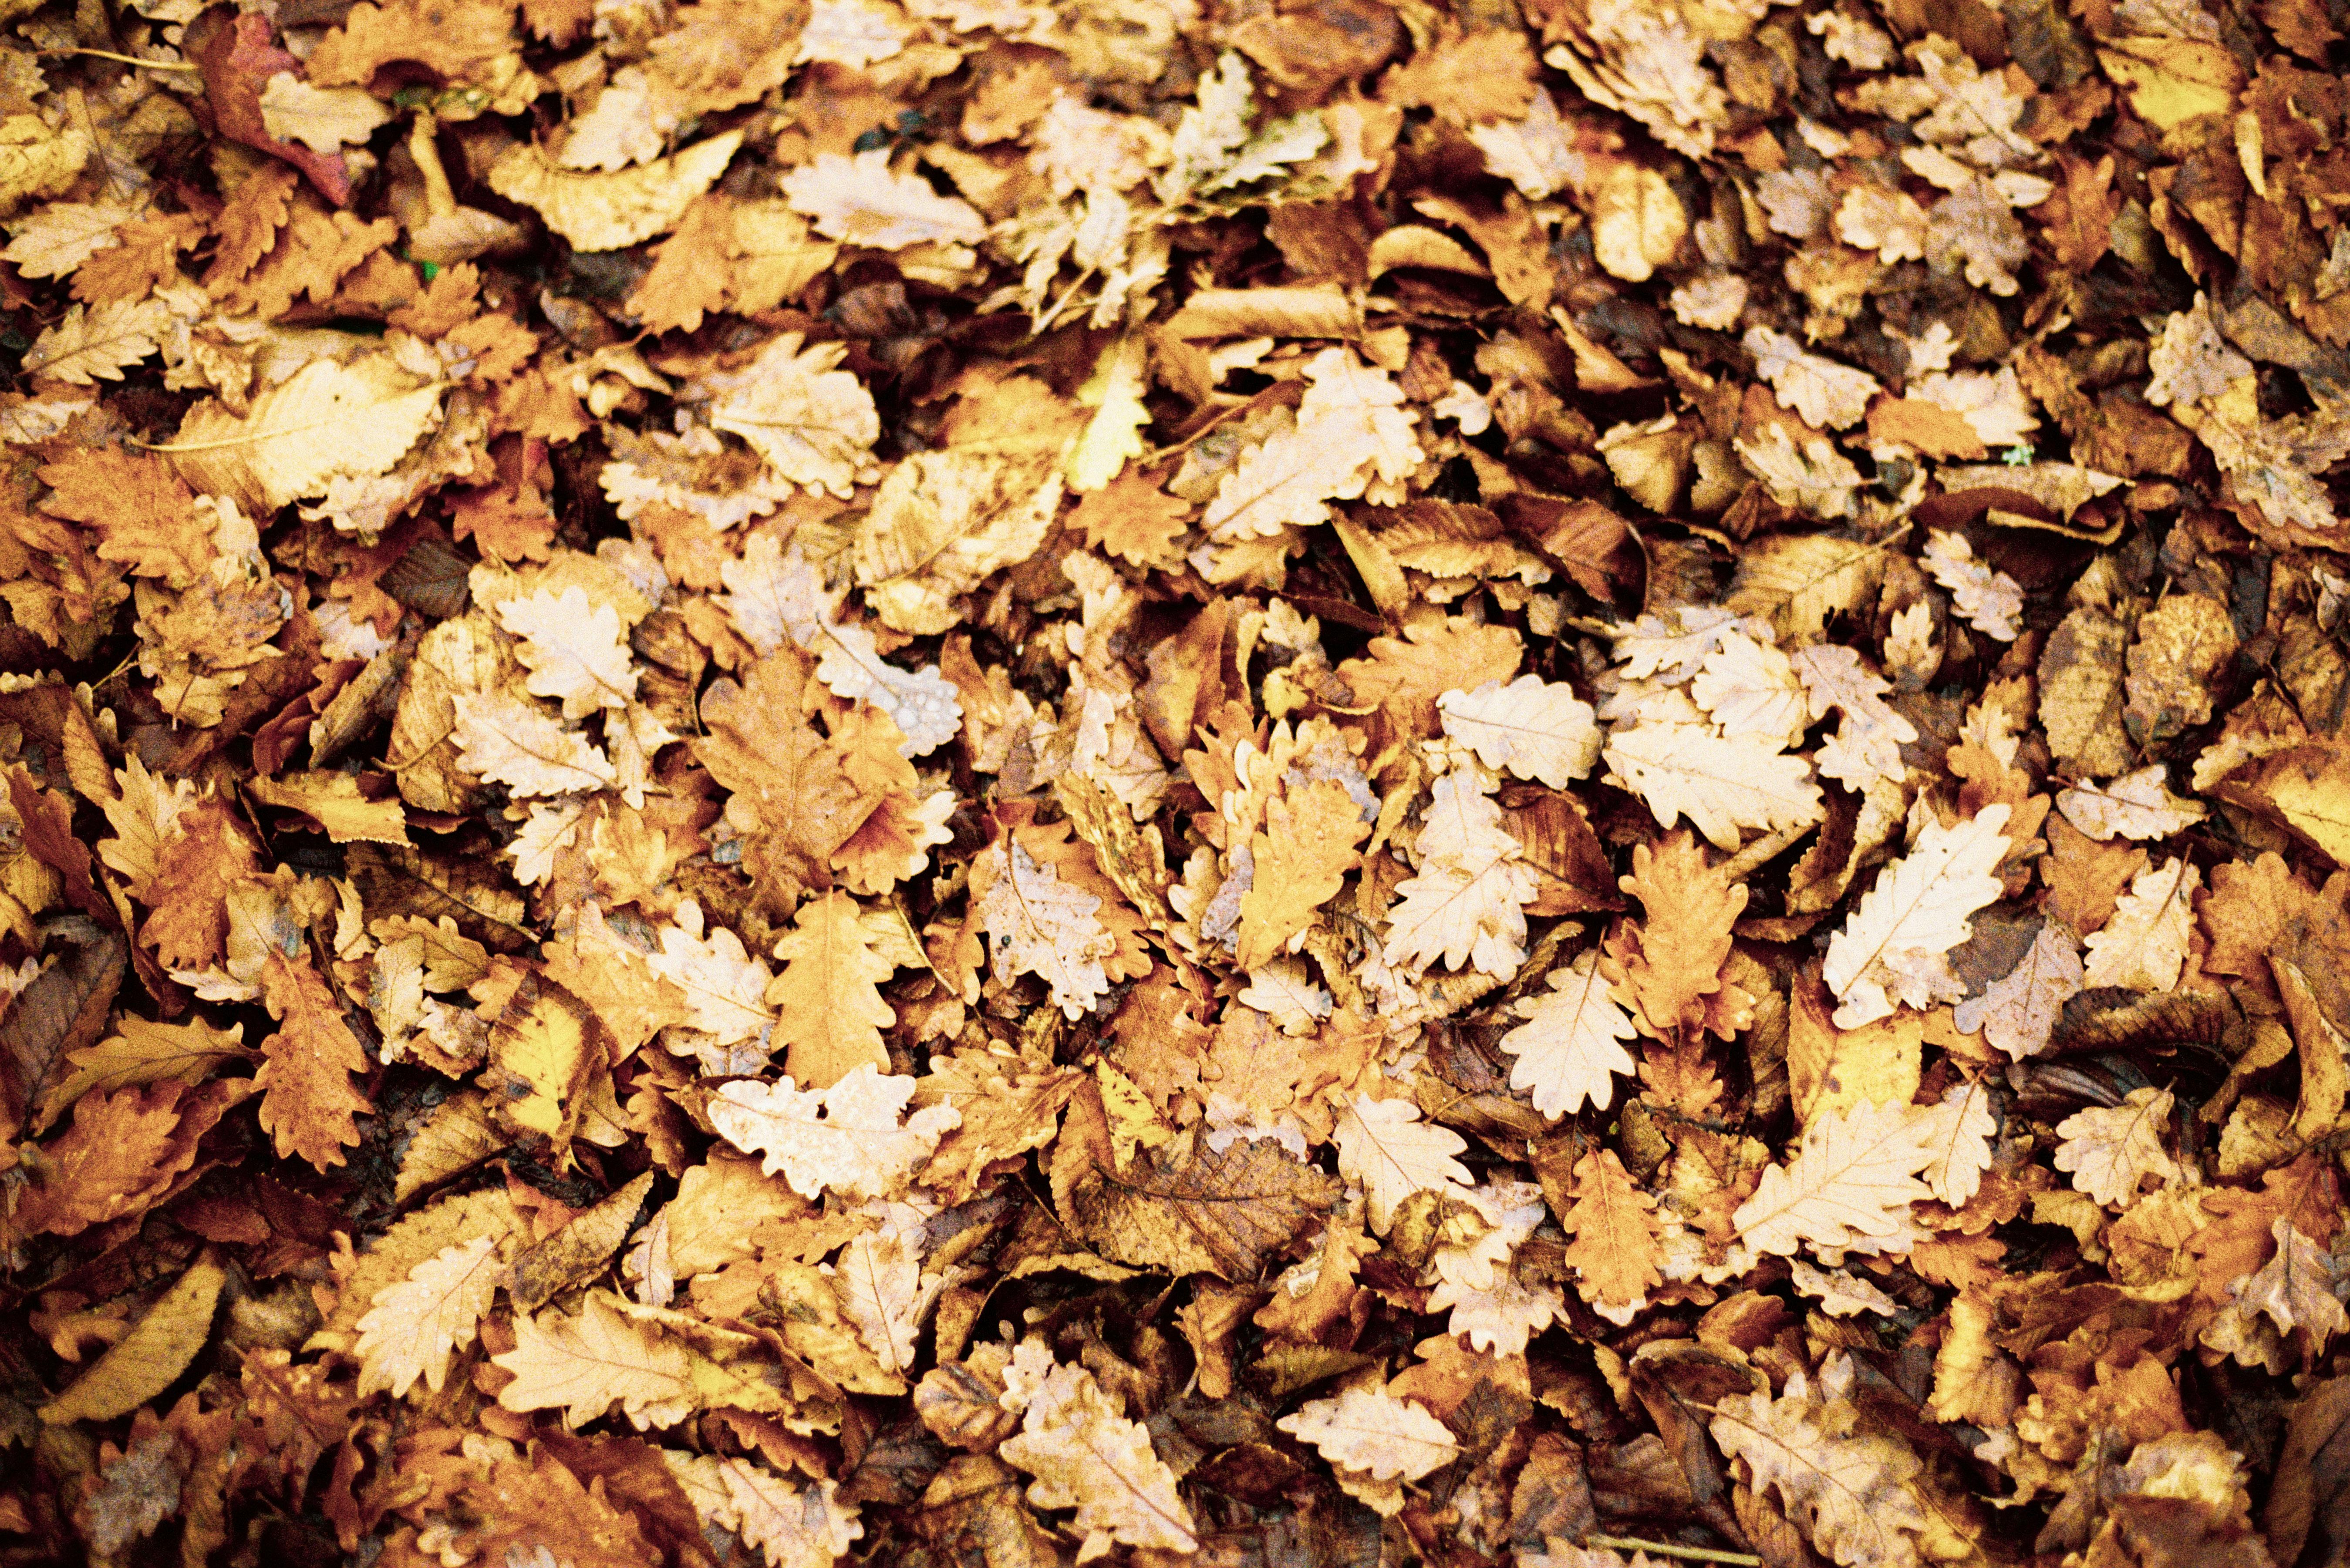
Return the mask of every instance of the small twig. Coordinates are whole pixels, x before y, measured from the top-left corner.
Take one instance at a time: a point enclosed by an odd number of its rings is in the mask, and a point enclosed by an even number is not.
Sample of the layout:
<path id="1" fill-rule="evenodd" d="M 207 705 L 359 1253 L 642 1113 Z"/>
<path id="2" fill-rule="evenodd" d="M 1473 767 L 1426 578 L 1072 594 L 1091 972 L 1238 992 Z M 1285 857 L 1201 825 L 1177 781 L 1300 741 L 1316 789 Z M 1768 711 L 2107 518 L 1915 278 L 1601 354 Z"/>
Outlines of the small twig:
<path id="1" fill-rule="evenodd" d="M 38 51 L 43 57 L 74 56 L 103 58 L 154 70 L 171 72 L 198 72 L 203 68 L 196 64 L 155 61 L 111 51 L 83 47 L 72 47 Z"/>
<path id="2" fill-rule="evenodd" d="M 1683 1546 L 1641 1539 L 1593 1533 L 1585 1535 L 1581 1543 L 1587 1548 L 1600 1547 L 1643 1552 L 1650 1554 L 1697 1562 L 1739 1565 L 1742 1568 L 1760 1568 L 1763 1561 L 1759 1555 L 1721 1550 Z"/>

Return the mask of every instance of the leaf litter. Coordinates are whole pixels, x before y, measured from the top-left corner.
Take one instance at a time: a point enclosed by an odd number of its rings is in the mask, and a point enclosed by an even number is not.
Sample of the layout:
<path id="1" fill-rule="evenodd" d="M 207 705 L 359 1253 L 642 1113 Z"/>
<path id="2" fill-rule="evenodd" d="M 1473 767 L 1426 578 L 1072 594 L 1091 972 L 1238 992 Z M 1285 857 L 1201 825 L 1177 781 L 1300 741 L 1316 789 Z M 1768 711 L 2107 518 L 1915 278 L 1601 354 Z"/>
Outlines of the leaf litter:
<path id="1" fill-rule="evenodd" d="M 462 1564 L 1484 1563 L 2315 1565 L 2342 1560 L 2350 1253 L 2350 764 L 2341 464 L 2350 456 L 2349 60 L 2340 5 L 2192 0 L 1126 4 L 1126 0 L 377 0 L 16 4 L 0 46 L 0 1547 L 13 1562 Z"/>

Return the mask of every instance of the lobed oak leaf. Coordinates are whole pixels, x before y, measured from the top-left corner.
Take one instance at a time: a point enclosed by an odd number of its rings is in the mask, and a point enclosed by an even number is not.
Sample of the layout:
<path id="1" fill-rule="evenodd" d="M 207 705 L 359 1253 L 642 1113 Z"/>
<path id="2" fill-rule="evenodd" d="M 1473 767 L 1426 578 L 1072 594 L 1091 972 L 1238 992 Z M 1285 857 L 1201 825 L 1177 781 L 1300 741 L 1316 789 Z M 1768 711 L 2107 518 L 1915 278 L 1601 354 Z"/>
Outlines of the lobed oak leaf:
<path id="1" fill-rule="evenodd" d="M 1295 424 L 1244 452 L 1222 481 L 1201 520 L 1201 526 L 1222 543 L 1274 537 L 1286 528 L 1315 525 L 1329 518 L 1329 501 L 1361 498 L 1373 484 L 1395 485 L 1419 464 L 1423 453 L 1413 431 L 1419 416 L 1404 410 L 1404 393 L 1382 369 L 1365 366 L 1344 348 L 1319 351 L 1304 368 L 1308 389 L 1297 408 Z"/>
<path id="2" fill-rule="evenodd" d="M 811 1089 L 827 1089 L 861 1064 L 884 1073 L 890 1064 L 880 1031 L 896 1022 L 896 1012 L 881 996 L 878 986 L 893 973 L 897 964 L 879 951 L 855 900 L 837 890 L 802 904 L 790 931 L 779 938 L 773 951 L 784 968 L 764 988 L 763 1002 L 775 1009 L 775 1034 L 785 1044 L 785 1072 Z"/>
<path id="3" fill-rule="evenodd" d="M 2184 967 L 2194 925 L 2193 900 L 2201 885 L 2200 873 L 2189 859 L 2183 857 L 2139 872 L 2119 899 L 2112 918 L 2086 939 L 2088 952 L 2083 983 L 2085 988 L 2117 987 L 2162 992 L 2176 985 Z"/>
<path id="4" fill-rule="evenodd" d="M 1930 821 L 1918 835 L 1911 853 L 1885 869 L 1831 941 L 1822 974 L 1839 1001 L 1835 1023 L 1848 1029 L 1891 1014 L 1898 1004 L 1920 1008 L 1964 995 L 1944 956 L 1970 937 L 1972 913 L 2002 896 L 2004 884 L 1994 873 L 2009 850 L 2007 805 L 1992 804 L 1952 828 Z"/>
<path id="5" fill-rule="evenodd" d="M 2084 988 L 2085 977 L 2078 940 L 2061 918 L 2051 917 L 2041 927 L 2017 965 L 1979 995 L 1960 1001 L 1953 1011 L 1953 1024 L 1964 1033 L 1981 1033 L 1986 1043 L 2019 1062 L 2045 1051 L 2065 1002 Z"/>
<path id="6" fill-rule="evenodd" d="M 1732 885 L 1724 867 L 1714 865 L 1686 832 L 1676 832 L 1653 846 L 1635 846 L 1630 874 L 1618 879 L 1620 889 L 1641 901 L 1647 917 L 1624 958 L 1625 981 L 1650 1033 L 1659 1037 L 1704 1028 L 1722 990 L 1721 969 L 1730 953 L 1733 924 L 1748 901 L 1748 888 Z"/>
<path id="7" fill-rule="evenodd" d="M 1892 684 L 1871 670 L 1856 650 L 1832 644 L 1817 644 L 1800 649 L 1791 660 L 1806 693 L 1811 719 L 1820 719 L 1834 708 L 1844 714 L 1837 734 L 1819 752 L 1821 773 L 1864 794 L 1877 781 L 1899 782 L 1907 773 L 1900 748 L 1918 740 L 1917 728 L 1882 700 Z"/>
<path id="8" fill-rule="evenodd" d="M 858 534 L 855 556 L 858 579 L 874 613 L 892 629 L 922 635 L 948 631 L 959 619 L 955 603 L 993 573 L 1027 560 L 1044 541 L 1061 498 L 1062 481 L 1053 458 L 1036 453 L 951 449 L 918 454 L 899 463 L 885 479 Z"/>
<path id="9" fill-rule="evenodd" d="M 1863 1101 L 1835 1115 L 1817 1116 L 1805 1129 L 1794 1157 L 1785 1165 L 1766 1168 L 1753 1194 L 1737 1208 L 1732 1219 L 1740 1241 L 1760 1254 L 1793 1255 L 1806 1243 L 1822 1251 L 1899 1250 L 1912 1232 L 1908 1204 L 1934 1194 L 1918 1176 L 1937 1156 L 1929 1145 L 1934 1121 L 1905 1106 L 1883 1106 Z"/>
<path id="10" fill-rule="evenodd" d="M 1595 1309 L 1617 1322 L 1625 1322 L 1647 1302 L 1648 1293 L 1661 1283 L 1660 1231 L 1654 1200 L 1636 1186 L 1613 1150 L 1592 1149 L 1578 1158 L 1573 1171 L 1573 1200 L 1560 1217 L 1560 1227 L 1572 1237 L 1563 1260 L 1576 1270 L 1577 1290 Z"/>
<path id="11" fill-rule="evenodd" d="M 56 326 L 45 329 L 22 356 L 23 369 L 73 385 L 88 387 L 95 379 L 120 380 L 126 370 L 155 353 L 174 325 L 172 307 L 164 299 L 151 297 L 139 300 L 120 300 L 97 306 L 72 305 Z"/>
<path id="12" fill-rule="evenodd" d="M 881 250 L 901 250 L 917 244 L 976 244 L 985 234 L 986 225 L 979 212 L 959 198 L 941 197 L 919 175 L 892 173 L 887 149 L 875 149 L 848 156 L 824 151 L 778 182 L 793 209 L 813 219 L 817 233 L 845 243 Z"/>
<path id="13" fill-rule="evenodd" d="M 1457 1459 L 1461 1447 L 1450 1429 L 1419 1404 L 1378 1389 L 1352 1387 L 1334 1398 L 1313 1400 L 1274 1423 L 1278 1428 L 1315 1448 L 1329 1461 L 1344 1469 L 1364 1473 L 1377 1480 L 1417 1480 Z"/>
<path id="14" fill-rule="evenodd" d="M 920 1328 L 947 1280 L 921 1270 L 918 1236 L 911 1243 L 905 1233 L 894 1231 L 879 1235 L 868 1231 L 856 1236 L 842 1251 L 837 1263 L 822 1267 L 840 1302 L 842 1313 L 855 1326 L 885 1371 L 901 1381 L 913 1364 Z"/>
<path id="15" fill-rule="evenodd" d="M 1235 956 L 1242 969 L 1254 971 L 1264 966 L 1305 932 L 1320 907 L 1339 891 L 1345 877 L 1358 862 L 1357 847 L 1373 829 L 1343 784 L 1315 779 L 1266 803 L 1263 828 L 1252 836 L 1253 881 L 1241 899 Z"/>
<path id="16" fill-rule="evenodd" d="M 718 1370 L 695 1352 L 628 1314 L 607 1293 L 589 1292 L 577 1317 L 555 1308 L 514 1319 L 515 1349 L 491 1356 L 492 1363 L 515 1376 L 497 1396 L 502 1407 L 519 1412 L 556 1408 L 572 1428 L 603 1417 L 616 1404 L 639 1429 L 676 1425 L 706 1401 L 707 1371 Z"/>
<path id="17" fill-rule="evenodd" d="M 10 243 L 0 250 L 0 258 L 15 265 L 20 276 L 31 280 L 68 276 L 93 254 L 120 244 L 120 231 L 140 216 L 140 207 L 110 195 L 92 202 L 53 201 L 7 222 Z"/>
<path id="18" fill-rule="evenodd" d="M 827 1568 L 845 1558 L 864 1532 L 858 1503 L 839 1501 L 837 1482 L 823 1478 L 805 1487 L 795 1486 L 744 1459 L 732 1458 L 716 1461 L 737 1532 L 746 1542 L 758 1548 L 769 1568 Z"/>
<path id="19" fill-rule="evenodd" d="M 579 733 L 566 730 L 536 707 L 505 694 L 466 692 L 454 697 L 455 721 L 449 736 L 458 748 L 459 765 L 480 778 L 506 785 L 516 796 L 552 796 L 600 790 L 616 783 L 619 774 L 602 752 Z"/>
<path id="20" fill-rule="evenodd" d="M 1711 726 L 1659 718 L 1616 730 L 1601 753 L 1609 769 L 1607 779 L 1642 798 L 1660 827 L 1669 827 L 1684 815 L 1716 847 L 1736 849 L 1745 830 L 1801 827 L 1819 819 L 1824 810 L 1821 793 L 1802 756 L 1785 753 L 1774 739 L 1751 732 L 1725 737 Z"/>
<path id="21" fill-rule="evenodd" d="M 1787 655 L 1773 645 L 1731 631 L 1705 658 L 1689 689 L 1692 699 L 1727 736 L 1758 735 L 1776 742 L 1780 750 L 1797 742 L 1815 713 L 1807 713 L 1807 692 Z"/>
<path id="22" fill-rule="evenodd" d="M 2208 816 L 2208 810 L 2199 803 L 2173 794 L 2168 787 L 2168 769 L 2155 763 L 2101 786 L 2090 781 L 2068 786 L 2057 794 L 2056 808 L 2071 825 L 2094 840 L 2106 842 L 2117 837 L 2135 840 L 2166 838 L 2180 833 Z"/>
<path id="23" fill-rule="evenodd" d="M 1108 989 L 1109 979 L 1102 962 L 1116 950 L 1116 939 L 1100 922 L 1103 898 L 1063 880 L 1056 867 L 1037 862 L 1020 843 L 1007 840 L 990 852 L 999 857 L 998 868 L 975 910 L 998 970 L 1004 974 L 1034 973 L 1045 981 L 1051 999 L 1070 1020 L 1083 1016 Z"/>
<path id="24" fill-rule="evenodd" d="M 1451 691 L 1438 697 L 1437 705 L 1445 733 L 1471 748 L 1485 766 L 1561 789 L 1587 775 L 1597 759 L 1601 743 L 1592 707 L 1575 696 L 1571 687 L 1527 674 L 1505 685 L 1490 680 L 1471 691 Z"/>
<path id="25" fill-rule="evenodd" d="M 1771 384 L 1782 407 L 1796 411 L 1808 424 L 1840 431 L 1861 421 L 1869 399 L 1883 389 L 1874 377 L 1804 349 L 1796 340 L 1766 326 L 1749 327 L 1742 345 L 1755 359 L 1756 372 Z"/>
<path id="26" fill-rule="evenodd" d="M 366 1069 L 369 1060 L 335 996 L 309 962 L 290 961 L 282 951 L 271 951 L 261 969 L 261 997 L 281 1027 L 260 1044 L 264 1060 L 253 1081 L 261 1093 L 260 1126 L 273 1136 L 280 1158 L 296 1153 L 321 1171 L 345 1163 L 343 1149 L 361 1142 L 355 1117 L 372 1109 L 370 1102 L 351 1085 L 350 1074 Z"/>
<path id="27" fill-rule="evenodd" d="M 283 142 L 297 142 L 316 152 L 333 156 L 348 145 L 363 145 L 375 130 L 393 119 L 390 109 L 369 93 L 354 88 L 318 88 L 291 70 L 280 70 L 270 76 L 261 88 L 258 103 L 262 127 L 267 138 Z"/>
<path id="28" fill-rule="evenodd" d="M 2261 1269 L 2228 1288 L 2239 1311 L 2266 1314 L 2281 1334 L 2306 1330 L 2312 1352 L 2322 1354 L 2333 1335 L 2350 1328 L 2350 1317 L 2339 1296 L 2335 1253 L 2303 1233 L 2289 1218 L 2279 1217 L 2272 1224 L 2277 1251 Z"/>
<path id="29" fill-rule="evenodd" d="M 1885 1436 L 1854 1434 L 1856 1412 L 1851 1402 L 1839 1398 L 1819 1403 L 1792 1393 L 1773 1400 L 1766 1390 L 1720 1398 L 1709 1428 L 1726 1454 L 1748 1466 L 1756 1491 L 1776 1490 L 1792 1519 L 1802 1524 L 1815 1548 L 1834 1562 L 1857 1568 L 1916 1568 L 1929 1521 L 1910 1486 L 1922 1467 L 1910 1450 Z"/>
<path id="30" fill-rule="evenodd" d="M 2181 1172 L 2163 1146 L 2162 1138 L 2175 1098 L 2170 1091 L 2148 1086 L 2132 1090 L 2118 1106 L 2086 1107 L 2056 1126 L 2061 1141 L 2053 1159 L 2057 1169 L 2072 1175 L 2074 1187 L 2102 1205 L 2128 1207 L 2147 1177 L 2153 1176 L 2167 1183 L 2178 1179 Z"/>
<path id="31" fill-rule="evenodd" d="M 826 342 L 803 348 L 805 335 L 788 331 L 768 341 L 741 370 L 704 376 L 696 386 L 711 398 L 710 419 L 715 428 L 742 437 L 777 476 L 798 487 L 847 498 L 857 485 L 879 478 L 879 470 L 869 451 L 881 431 L 870 394 L 854 374 L 837 369 L 847 346 Z"/>
<path id="32" fill-rule="evenodd" d="M 536 211 L 553 230 L 579 251 L 614 251 L 638 244 L 670 230 L 722 174 L 743 139 L 739 129 L 710 138 L 669 157 L 616 173 L 584 173 L 556 167 L 533 145 L 517 145 L 499 158 L 487 171 L 486 181 L 497 194 Z"/>
<path id="33" fill-rule="evenodd" d="M 1604 1111 L 1614 1099 L 1613 1075 L 1633 1075 L 1638 1065 L 1622 1044 L 1638 1037 L 1631 1019 L 1614 998 L 1596 948 L 1549 973 L 1549 991 L 1516 1001 L 1512 1011 L 1526 1021 L 1500 1037 L 1499 1047 L 1517 1058 L 1511 1074 L 1510 1087 L 1529 1093 L 1534 1108 L 1552 1119 L 1578 1112 L 1586 1104 Z"/>
<path id="34" fill-rule="evenodd" d="M 1467 1147 L 1465 1141 L 1448 1128 L 1421 1122 L 1419 1108 L 1409 1100 L 1377 1099 L 1359 1095 L 1338 1113 L 1333 1134 L 1339 1151 L 1339 1175 L 1362 1185 L 1373 1230 L 1383 1235 L 1389 1231 L 1397 1209 L 1418 1191 L 1470 1186 L 1470 1172 L 1453 1158 Z"/>
<path id="35" fill-rule="evenodd" d="M 1030 1502 L 1043 1509 L 1075 1509 L 1074 1527 L 1086 1535 L 1085 1551 L 1097 1556 L 1114 1542 L 1186 1554 L 1197 1552 L 1201 1542 L 1192 1516 L 1176 1490 L 1176 1475 L 1153 1450 L 1148 1428 L 1118 1415 L 1092 1374 L 1082 1367 L 1055 1364 L 1029 1395 L 1020 1433 L 1000 1445 L 1001 1458 L 1035 1477 L 1026 1492 Z"/>
<path id="36" fill-rule="evenodd" d="M 2015 618 L 2023 610 L 2023 590 L 2012 578 L 1976 559 L 1964 535 L 1932 529 L 1921 559 L 1933 578 L 1951 594 L 1955 607 L 1979 630 L 1996 640 L 2012 642 L 2019 634 Z"/>
<path id="37" fill-rule="evenodd" d="M 866 1063 L 825 1089 L 800 1090 L 787 1078 L 774 1084 L 731 1082 L 721 1085 L 709 1111 L 712 1124 L 734 1147 L 763 1157 L 765 1175 L 783 1175 L 793 1189 L 812 1199 L 832 1190 L 851 1197 L 887 1197 L 895 1194 L 962 1116 L 952 1104 L 935 1104 L 903 1116 L 917 1085 L 914 1078 L 886 1076 Z"/>
<path id="38" fill-rule="evenodd" d="M 473 1342 L 494 1297 L 501 1274 L 496 1235 L 484 1234 L 449 1247 L 411 1269 L 404 1279 L 376 1293 L 370 1309 L 358 1320 L 356 1353 L 360 1360 L 359 1391 L 363 1396 L 380 1387 L 402 1399 L 420 1378 L 437 1395 L 446 1380 L 452 1354 Z"/>
<path id="39" fill-rule="evenodd" d="M 524 686 L 534 695 L 559 699 L 566 720 L 582 719 L 607 708 L 623 708 L 636 697 L 638 677 L 623 639 L 624 628 L 619 609 L 609 603 L 591 604 L 587 589 L 575 585 L 557 594 L 546 589 L 506 599 L 495 607 L 500 625 L 520 640 L 517 653 L 530 673 Z"/>

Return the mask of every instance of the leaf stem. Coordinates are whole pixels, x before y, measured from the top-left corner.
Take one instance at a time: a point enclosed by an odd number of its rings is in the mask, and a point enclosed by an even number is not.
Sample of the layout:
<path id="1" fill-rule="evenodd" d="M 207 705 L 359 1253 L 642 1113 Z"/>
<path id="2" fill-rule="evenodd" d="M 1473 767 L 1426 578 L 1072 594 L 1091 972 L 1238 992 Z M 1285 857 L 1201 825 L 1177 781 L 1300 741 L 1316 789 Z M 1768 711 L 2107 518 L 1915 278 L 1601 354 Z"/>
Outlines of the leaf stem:
<path id="1" fill-rule="evenodd" d="M 1587 1547 L 1602 1547 L 1643 1552 L 1650 1554 L 1697 1562 L 1739 1565 L 1742 1568 L 1761 1568 L 1763 1560 L 1756 1554 L 1706 1548 L 1683 1546 L 1642 1539 L 1592 1533 L 1582 1537 L 1582 1544 Z"/>
<path id="2" fill-rule="evenodd" d="M 200 71 L 202 67 L 192 63 L 161 62 L 101 49 L 79 47 L 39 51 L 44 57 L 72 56 L 96 57 L 116 61 L 158 71 L 192 73 Z"/>

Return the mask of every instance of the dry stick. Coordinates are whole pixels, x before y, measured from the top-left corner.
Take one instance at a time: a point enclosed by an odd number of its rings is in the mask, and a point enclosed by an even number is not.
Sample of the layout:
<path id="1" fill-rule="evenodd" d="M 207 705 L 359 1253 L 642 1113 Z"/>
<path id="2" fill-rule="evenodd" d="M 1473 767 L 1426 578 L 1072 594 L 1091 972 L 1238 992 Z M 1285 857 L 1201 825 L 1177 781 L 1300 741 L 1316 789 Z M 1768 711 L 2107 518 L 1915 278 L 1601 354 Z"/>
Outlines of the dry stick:
<path id="1" fill-rule="evenodd" d="M 1652 1554 L 1696 1562 L 1738 1565 L 1742 1568 L 1761 1568 L 1763 1559 L 1757 1555 L 1721 1550 L 1684 1546 L 1640 1539 L 1592 1533 L 1582 1537 L 1582 1545 L 1642 1552 Z"/>

